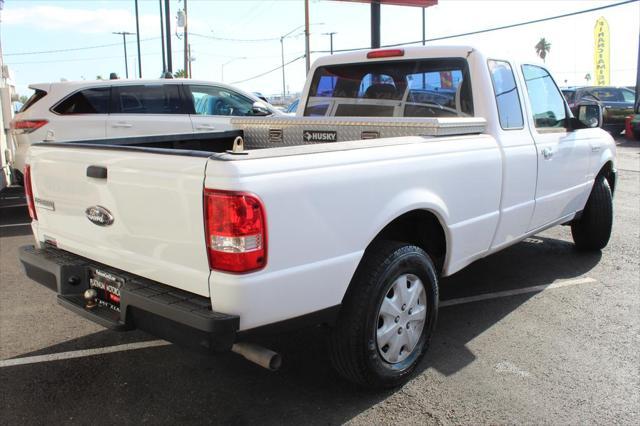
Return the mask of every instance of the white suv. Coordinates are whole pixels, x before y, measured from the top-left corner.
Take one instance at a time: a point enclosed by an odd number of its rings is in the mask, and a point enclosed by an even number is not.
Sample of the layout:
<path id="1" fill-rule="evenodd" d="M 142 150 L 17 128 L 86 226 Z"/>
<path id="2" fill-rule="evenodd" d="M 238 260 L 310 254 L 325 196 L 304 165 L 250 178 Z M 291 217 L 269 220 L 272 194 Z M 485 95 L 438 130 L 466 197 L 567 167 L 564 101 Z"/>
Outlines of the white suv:
<path id="1" fill-rule="evenodd" d="M 57 142 L 165 134 L 183 134 L 195 132 L 211 132 L 231 130 L 230 120 L 232 116 L 262 116 L 280 113 L 253 95 L 219 83 L 186 79 L 156 80 L 118 80 L 65 82 L 29 85 L 35 92 L 22 108 L 11 123 L 14 180 L 21 183 L 26 153 L 30 145 L 37 142 Z"/>

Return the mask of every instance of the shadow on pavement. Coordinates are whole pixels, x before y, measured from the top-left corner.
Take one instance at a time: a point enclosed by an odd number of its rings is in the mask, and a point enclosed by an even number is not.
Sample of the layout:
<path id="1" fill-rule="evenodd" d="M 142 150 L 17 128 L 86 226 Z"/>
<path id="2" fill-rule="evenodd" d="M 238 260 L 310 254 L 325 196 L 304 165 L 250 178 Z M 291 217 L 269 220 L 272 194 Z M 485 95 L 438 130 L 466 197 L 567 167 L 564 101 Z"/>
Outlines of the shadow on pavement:
<path id="1" fill-rule="evenodd" d="M 140 423 L 255 423 L 270 424 L 293 423 L 329 424 L 345 422 L 391 395 L 394 391 L 370 392 L 357 389 L 340 379 L 331 369 L 325 346 L 325 328 L 314 328 L 286 334 L 263 337 L 259 342 L 283 354 L 284 366 L 278 373 L 272 373 L 254 365 L 231 353 L 211 357 L 190 352 L 174 346 L 161 347 L 0 369 L 0 379 L 5 390 L 1 409 L 6 422 L 13 423 L 29 418 L 46 418 L 49 422 L 82 423 Z M 571 243 L 555 239 L 535 237 L 472 265 L 463 271 L 441 281 L 441 300 L 547 284 L 559 279 L 568 279 L 584 275 L 598 263 L 601 255 L 577 252 Z M 522 295 L 442 308 L 430 351 L 420 369 L 432 368 L 447 376 L 459 371 L 476 359 L 466 345 L 535 295 L 531 293 Z M 143 332 L 121 334 L 105 331 L 66 342 L 24 356 L 105 346 L 149 339 Z"/>

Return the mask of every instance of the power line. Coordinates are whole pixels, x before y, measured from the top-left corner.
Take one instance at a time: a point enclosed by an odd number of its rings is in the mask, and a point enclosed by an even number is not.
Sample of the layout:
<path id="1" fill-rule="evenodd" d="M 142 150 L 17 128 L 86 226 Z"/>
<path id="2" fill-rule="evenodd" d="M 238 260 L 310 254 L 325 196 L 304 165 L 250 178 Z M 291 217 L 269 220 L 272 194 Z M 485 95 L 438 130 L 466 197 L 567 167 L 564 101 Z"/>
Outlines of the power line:
<path id="1" fill-rule="evenodd" d="M 636 2 L 640 0 L 627 0 L 618 3 L 597 7 L 580 11 L 563 14 L 519 23 L 490 28 L 469 32 L 427 39 L 424 41 L 438 41 L 447 39 L 473 35 L 506 29 L 527 25 L 578 15 L 592 12 Z M 414 44 L 422 44 L 423 40 L 417 40 L 419 41 L 405 42 L 380 46 L 385 48 L 409 45 Z M 334 52 L 346 52 L 370 49 L 370 47 L 364 47 L 362 48 L 340 49 L 334 49 Z M 312 51 L 311 53 L 330 53 L 326 50 Z"/>
<path id="2" fill-rule="evenodd" d="M 240 39 L 220 37 L 215 36 L 211 35 L 206 35 L 195 33 L 190 32 L 189 35 L 199 37 L 216 40 L 220 41 L 243 42 L 257 42 L 278 41 L 279 37 L 272 38 L 250 39 Z"/>
<path id="3" fill-rule="evenodd" d="M 284 67 L 281 64 L 280 66 L 252 77 L 237 81 L 230 83 L 231 84 L 236 84 L 243 83 L 247 81 L 253 80 L 276 71 Z M 304 58 L 305 56 L 304 54 L 284 64 L 284 66 L 286 66 L 299 60 Z"/>
<path id="4" fill-rule="evenodd" d="M 59 53 L 73 51 L 85 50 L 108 47 L 119 46 L 123 43 L 111 43 L 107 44 L 81 47 L 73 48 L 59 49 L 43 51 L 22 52 L 10 53 L 5 53 L 4 56 L 32 55 L 38 54 Z M 159 39 L 159 37 L 154 37 L 150 38 L 142 39 L 139 41 L 146 41 Z M 129 41 L 128 44 L 135 41 Z"/>

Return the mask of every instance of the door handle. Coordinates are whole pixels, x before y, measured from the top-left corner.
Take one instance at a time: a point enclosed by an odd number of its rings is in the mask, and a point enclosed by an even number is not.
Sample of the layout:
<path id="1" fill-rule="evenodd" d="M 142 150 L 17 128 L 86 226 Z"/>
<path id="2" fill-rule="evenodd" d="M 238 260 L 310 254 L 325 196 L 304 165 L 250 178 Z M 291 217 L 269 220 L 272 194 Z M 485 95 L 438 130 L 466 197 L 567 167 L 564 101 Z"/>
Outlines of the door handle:
<path id="1" fill-rule="evenodd" d="M 196 125 L 196 130 L 211 130 L 215 129 L 215 126 L 210 124 L 198 124 L 200 125 Z"/>
<path id="2" fill-rule="evenodd" d="M 113 124 L 112 123 L 112 127 L 117 128 L 131 128 L 132 126 L 132 124 L 131 123 L 123 122 L 117 122 Z"/>
<path id="3" fill-rule="evenodd" d="M 106 179 L 108 175 L 108 171 L 106 167 L 92 165 L 87 167 L 86 174 L 87 177 L 90 177 L 98 179 Z"/>
<path id="4" fill-rule="evenodd" d="M 554 154 L 552 149 L 548 147 L 546 147 L 542 150 L 542 154 L 545 159 L 550 159 L 554 156 L 552 155 Z"/>

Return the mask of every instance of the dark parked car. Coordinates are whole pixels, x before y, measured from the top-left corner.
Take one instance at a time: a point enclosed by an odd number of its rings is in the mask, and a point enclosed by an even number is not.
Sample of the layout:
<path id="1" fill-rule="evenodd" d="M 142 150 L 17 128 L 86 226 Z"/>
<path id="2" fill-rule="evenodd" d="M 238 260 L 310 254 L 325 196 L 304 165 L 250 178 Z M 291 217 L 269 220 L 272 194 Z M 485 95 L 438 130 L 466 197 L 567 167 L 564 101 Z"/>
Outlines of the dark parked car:
<path id="1" fill-rule="evenodd" d="M 625 128 L 625 118 L 633 113 L 633 108 L 635 99 L 635 95 L 634 91 L 626 87 L 598 86 L 591 86 L 589 87 L 581 87 L 563 88 L 562 91 L 574 115 L 577 114 L 578 105 L 582 102 L 595 101 L 602 105 L 603 111 L 603 123 L 602 128 L 608 131 L 614 135 L 620 134 Z"/>

